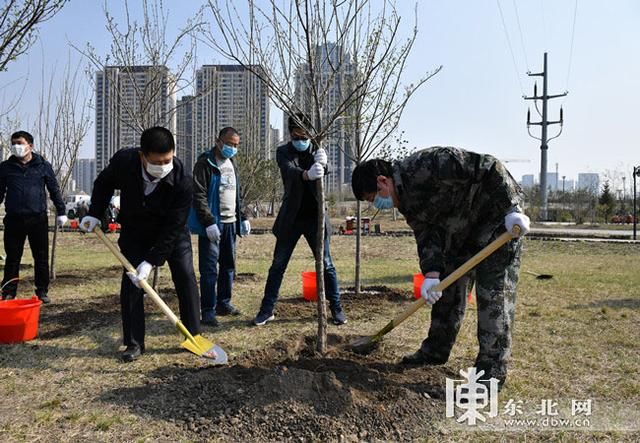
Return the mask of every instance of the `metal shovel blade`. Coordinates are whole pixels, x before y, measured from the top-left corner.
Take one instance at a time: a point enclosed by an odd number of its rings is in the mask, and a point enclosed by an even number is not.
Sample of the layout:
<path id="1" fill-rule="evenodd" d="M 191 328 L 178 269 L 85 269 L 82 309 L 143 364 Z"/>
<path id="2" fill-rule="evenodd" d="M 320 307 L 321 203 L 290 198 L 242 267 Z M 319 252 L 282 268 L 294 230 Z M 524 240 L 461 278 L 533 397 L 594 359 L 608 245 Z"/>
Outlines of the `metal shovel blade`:
<path id="1" fill-rule="evenodd" d="M 193 353 L 209 360 L 211 364 L 218 365 L 223 365 L 228 363 L 228 354 L 218 345 L 213 344 L 213 343 L 200 335 L 195 335 L 192 340 L 189 338 L 180 344 L 181 346 Z"/>
<path id="2" fill-rule="evenodd" d="M 357 339 L 348 344 L 348 348 L 353 352 L 359 354 L 369 354 L 379 346 L 381 336 L 380 338 L 377 334 L 373 336 L 365 336 Z"/>

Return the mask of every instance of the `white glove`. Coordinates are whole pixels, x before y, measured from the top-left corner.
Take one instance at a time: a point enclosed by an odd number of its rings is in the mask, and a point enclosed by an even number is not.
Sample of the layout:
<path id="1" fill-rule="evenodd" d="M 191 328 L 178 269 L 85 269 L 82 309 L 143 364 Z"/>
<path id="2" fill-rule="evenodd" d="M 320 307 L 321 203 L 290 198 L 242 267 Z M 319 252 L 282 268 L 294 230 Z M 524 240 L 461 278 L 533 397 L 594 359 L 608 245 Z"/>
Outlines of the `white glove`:
<path id="1" fill-rule="evenodd" d="M 511 212 L 505 216 L 505 227 L 508 232 L 513 232 L 514 225 L 518 225 L 520 227 L 520 231 L 519 235 L 515 235 L 515 237 L 525 236 L 530 230 L 530 221 L 529 217 L 524 214 L 516 212 Z"/>
<path id="2" fill-rule="evenodd" d="M 90 233 L 91 232 L 98 226 L 100 226 L 100 220 L 94 217 L 86 215 L 81 221 L 80 224 L 80 229 L 84 232 Z"/>
<path id="3" fill-rule="evenodd" d="M 241 222 L 241 235 L 249 235 L 251 231 L 251 226 L 249 220 L 245 220 Z"/>
<path id="4" fill-rule="evenodd" d="M 140 282 L 148 278 L 153 267 L 154 266 L 144 260 L 137 268 L 135 273 L 131 272 L 127 272 L 127 276 L 131 279 L 132 283 L 140 289 Z"/>
<path id="5" fill-rule="evenodd" d="M 431 289 L 440 283 L 440 279 L 436 278 L 425 278 L 423 283 L 421 287 L 421 297 L 425 300 L 427 304 L 432 305 L 440 299 L 442 295 L 442 291 L 432 291 Z"/>
<path id="6" fill-rule="evenodd" d="M 217 225 L 216 224 L 212 224 L 206 228 L 206 234 L 210 242 L 216 243 L 219 242 L 220 238 L 220 231 Z"/>
<path id="7" fill-rule="evenodd" d="M 59 226 L 60 227 L 65 225 L 68 221 L 68 217 L 65 215 L 60 215 L 62 216 L 57 216 L 56 220 L 57 222 L 57 226 Z"/>
<path id="8" fill-rule="evenodd" d="M 316 162 L 311 167 L 307 172 L 308 177 L 311 181 L 319 179 L 323 177 L 324 175 L 324 168 L 320 163 Z"/>
<path id="9" fill-rule="evenodd" d="M 324 167 L 326 167 L 328 162 L 328 159 L 326 151 L 322 148 L 319 148 L 314 154 L 314 160 L 315 162 L 320 164 Z"/>

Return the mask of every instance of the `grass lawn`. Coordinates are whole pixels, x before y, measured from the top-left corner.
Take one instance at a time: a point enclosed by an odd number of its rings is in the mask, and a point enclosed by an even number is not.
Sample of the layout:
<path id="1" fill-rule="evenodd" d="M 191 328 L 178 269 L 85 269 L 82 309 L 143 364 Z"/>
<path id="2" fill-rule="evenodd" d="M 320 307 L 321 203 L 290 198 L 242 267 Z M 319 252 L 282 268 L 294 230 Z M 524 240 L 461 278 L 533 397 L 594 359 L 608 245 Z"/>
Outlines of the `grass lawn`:
<path id="1" fill-rule="evenodd" d="M 94 236 L 66 233 L 58 238 L 58 276 L 49 293 L 53 303 L 42 308 L 40 338 L 21 345 L 0 345 L 0 441 L 190 441 L 246 439 L 246 433 L 237 433 L 223 421 L 249 426 L 242 418 L 222 413 L 222 418 L 199 415 L 198 405 L 219 400 L 197 394 L 218 383 L 216 374 L 242 382 L 241 375 L 250 379 L 250 372 L 212 373 L 206 363 L 177 347 L 181 340 L 157 309 L 147 302 L 147 353 L 133 365 L 120 363 L 119 269 L 115 260 Z M 592 427 L 586 433 L 538 428 L 502 434 L 471 432 L 453 425 L 456 420 L 445 418 L 445 399 L 432 399 L 424 405 L 420 434 L 425 440 L 484 441 L 523 439 L 534 441 L 638 441 L 640 426 L 640 346 L 640 269 L 638 245 L 526 241 L 523 269 L 555 276 L 546 282 L 524 273 L 520 278 L 512 361 L 506 387 L 500 394 L 501 407 L 508 399 L 522 402 L 527 414 L 547 399 L 558 403 L 559 410 L 566 410 L 572 400 L 592 399 Z M 237 364 L 283 340 L 315 334 L 315 306 L 302 303 L 300 271 L 313 269 L 313 258 L 303 241 L 294 254 L 282 287 L 277 321 L 261 328 L 247 326 L 259 307 L 274 244 L 272 235 L 257 235 L 238 241 L 238 275 L 233 302 L 243 313 L 243 317 L 221 318 L 221 328 L 205 328 L 203 335 L 220 343 Z M 407 302 L 371 298 L 370 303 L 344 303 L 350 322 L 341 328 L 330 326 L 330 333 L 345 335 L 372 334 L 406 307 L 412 287 L 411 275 L 418 270 L 414 238 L 365 237 L 363 245 L 363 274 L 365 286 L 384 285 L 407 294 Z M 417 349 L 428 328 L 429 309 L 423 309 L 387 336 L 376 360 L 377 374 L 391 373 L 401 355 Z M 477 351 L 475 303 L 470 305 L 445 373 L 436 368 L 420 368 L 405 376 L 429 372 L 442 388 L 445 383 L 443 373 L 453 376 L 473 363 Z M 333 255 L 342 287 L 352 286 L 354 236 L 335 236 L 332 241 Z M 178 312 L 167 267 L 161 270 L 160 291 Z M 415 434 L 412 421 L 397 424 L 397 434 L 388 434 L 389 441 Z M 173 408 L 170 415 L 157 409 L 184 402 L 184 419 Z M 27 249 L 23 277 L 32 278 L 31 259 Z M 274 405 L 252 404 L 246 414 Z M 28 296 L 28 285 L 21 286 L 21 296 Z M 368 441 L 367 432 L 354 435 Z M 409 382 L 402 389 L 417 390 Z M 384 401 L 368 407 L 384 408 Z M 153 403 L 139 397 L 152 395 Z M 197 424 L 188 416 L 199 416 Z"/>

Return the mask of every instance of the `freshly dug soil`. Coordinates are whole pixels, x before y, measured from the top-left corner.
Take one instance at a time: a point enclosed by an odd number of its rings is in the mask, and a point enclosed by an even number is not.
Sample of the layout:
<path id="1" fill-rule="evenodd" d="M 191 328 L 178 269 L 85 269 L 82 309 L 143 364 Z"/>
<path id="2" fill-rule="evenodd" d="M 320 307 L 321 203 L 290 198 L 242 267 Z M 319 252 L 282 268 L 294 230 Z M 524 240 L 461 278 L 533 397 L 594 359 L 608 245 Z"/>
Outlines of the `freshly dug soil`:
<path id="1" fill-rule="evenodd" d="M 409 302 L 413 300 L 412 292 L 405 292 L 385 286 L 370 286 L 363 287 L 360 294 L 356 295 L 353 287 L 344 288 L 341 292 L 341 299 L 343 307 L 348 318 L 353 319 L 360 319 L 370 317 L 372 313 L 383 314 L 388 308 L 383 302 L 400 303 Z M 301 296 L 298 298 L 283 298 L 278 301 L 275 308 L 275 314 L 278 319 L 289 319 L 304 320 L 316 317 L 317 306 L 315 301 L 306 301 Z"/>
<path id="2" fill-rule="evenodd" d="M 127 406 L 137 414 L 150 415 L 176 424 L 190 434 L 194 433 L 203 440 L 252 441 L 309 441 L 408 440 L 419 439 L 430 427 L 433 418 L 444 412 L 443 391 L 446 377 L 456 375 L 442 367 L 403 368 L 379 352 L 365 357 L 352 354 L 345 346 L 354 338 L 329 335 L 330 350 L 324 357 L 315 353 L 315 337 L 290 338 L 265 349 L 248 352 L 234 360 L 226 367 L 205 367 L 195 370 L 177 367 L 163 368 L 151 374 L 147 386 L 117 390 L 104 395 L 101 400 Z"/>

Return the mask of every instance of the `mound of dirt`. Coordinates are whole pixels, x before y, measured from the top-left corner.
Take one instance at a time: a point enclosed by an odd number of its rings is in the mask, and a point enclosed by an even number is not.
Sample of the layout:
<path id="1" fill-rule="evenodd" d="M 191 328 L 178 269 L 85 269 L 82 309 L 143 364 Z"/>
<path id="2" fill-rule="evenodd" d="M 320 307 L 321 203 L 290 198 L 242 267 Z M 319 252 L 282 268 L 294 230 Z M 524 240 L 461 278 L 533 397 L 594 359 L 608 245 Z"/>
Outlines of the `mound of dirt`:
<path id="1" fill-rule="evenodd" d="M 384 302 L 397 303 L 401 303 L 413 301 L 413 296 L 411 292 L 406 292 L 385 286 L 369 286 L 362 288 L 361 294 L 356 295 L 353 287 L 348 287 L 341 291 L 341 298 L 348 317 L 357 318 L 368 315 L 373 309 L 379 312 L 383 312 L 387 309 Z M 280 319 L 300 319 L 315 318 L 317 311 L 317 306 L 315 301 L 307 301 L 301 297 L 297 298 L 283 298 L 278 301 L 275 308 L 276 317 Z"/>
<path id="2" fill-rule="evenodd" d="M 196 370 L 174 367 L 160 369 L 154 373 L 148 385 L 117 390 L 103 396 L 102 401 L 128 405 L 136 413 L 152 416 L 172 422 L 189 434 L 203 440 L 248 441 L 307 441 L 410 440 L 419 439 L 430 428 L 431 418 L 444 412 L 443 389 L 446 377 L 456 375 L 442 367 L 402 368 L 383 355 L 375 353 L 365 357 L 352 354 L 343 346 L 352 339 L 330 335 L 330 352 L 324 356 L 316 355 L 314 338 L 299 338 L 280 342 L 268 348 L 250 352 L 239 357 L 229 367 L 206 367 Z"/>
<path id="3" fill-rule="evenodd" d="M 369 286 L 361 288 L 360 294 L 356 295 L 354 287 L 349 287 L 344 289 L 341 295 L 343 300 L 364 300 L 369 301 L 373 298 L 382 299 L 393 302 L 400 302 L 411 301 L 413 298 L 413 293 L 408 291 L 403 291 L 385 286 L 380 285 L 378 286 Z"/>

